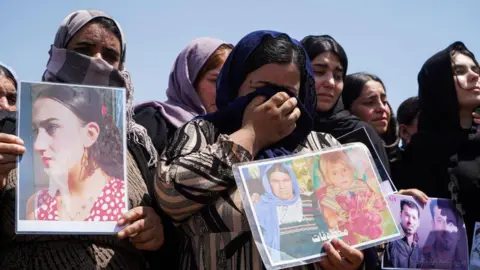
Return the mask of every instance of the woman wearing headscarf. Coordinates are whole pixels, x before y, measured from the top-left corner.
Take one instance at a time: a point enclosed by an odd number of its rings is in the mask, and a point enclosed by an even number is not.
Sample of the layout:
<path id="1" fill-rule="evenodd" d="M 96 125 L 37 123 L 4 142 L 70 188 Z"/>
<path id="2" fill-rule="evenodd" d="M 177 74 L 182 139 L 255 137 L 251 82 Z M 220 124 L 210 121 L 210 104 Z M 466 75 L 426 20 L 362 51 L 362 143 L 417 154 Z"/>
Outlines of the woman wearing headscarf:
<path id="1" fill-rule="evenodd" d="M 473 120 L 472 113 L 480 104 L 480 69 L 474 56 L 462 42 L 455 42 L 427 60 L 418 74 L 420 111 L 418 123 L 418 131 L 413 136 L 411 141 L 406 147 L 403 158 L 407 165 L 404 179 L 408 184 L 423 189 L 429 196 L 452 199 L 456 204 L 459 211 L 463 213 L 469 241 L 472 240 L 475 222 L 480 220 L 480 210 L 477 206 L 480 192 L 480 135 L 474 133 L 472 127 Z"/>
<path id="2" fill-rule="evenodd" d="M 336 138 L 340 137 L 360 128 L 365 128 L 380 159 L 388 171 L 389 166 L 388 159 L 383 143 L 381 139 L 372 126 L 362 121 L 358 117 L 353 115 L 344 107 L 344 103 L 342 99 L 342 93 L 344 90 L 344 81 L 346 76 L 348 65 L 348 58 L 342 46 L 333 38 L 327 35 L 315 36 L 311 35 L 306 37 L 302 40 L 302 44 L 311 60 L 313 72 L 315 76 L 315 85 L 317 96 L 317 110 L 314 119 L 314 130 L 331 134 Z"/>
<path id="3" fill-rule="evenodd" d="M 18 81 L 16 77 L 15 73 L 12 69 L 5 65 L 0 62 L 0 110 L 11 111 L 16 111 L 16 101 L 18 85 Z"/>
<path id="4" fill-rule="evenodd" d="M 331 134 L 337 138 L 347 134 L 360 128 L 364 128 L 368 135 L 377 153 L 380 160 L 385 167 L 387 173 L 390 173 L 389 166 L 389 158 L 387 154 L 385 143 L 377 129 L 360 116 L 360 118 L 350 112 L 352 95 L 346 92 L 352 91 L 345 80 L 350 76 L 346 76 L 348 65 L 348 58 L 343 48 L 335 39 L 328 35 L 314 36 L 311 35 L 303 38 L 302 43 L 312 63 L 312 70 L 315 76 L 315 85 L 317 97 L 317 108 L 314 119 L 314 130 Z M 413 189 L 400 190 L 401 194 L 417 196 L 416 197 L 422 201 L 426 201 L 423 193 Z M 383 180 L 388 179 L 388 175 L 382 175 Z M 395 122 L 393 117 L 392 123 Z"/>
<path id="5" fill-rule="evenodd" d="M 286 164 L 274 164 L 266 167 L 265 172 L 261 178 L 263 186 L 264 193 L 259 196 L 259 201 L 255 205 L 255 210 L 259 226 L 272 260 L 277 261 L 281 259 L 286 260 L 311 256 L 321 252 L 321 247 L 316 240 L 319 238 L 321 232 L 328 229 L 327 225 L 322 215 L 317 212 L 317 208 L 318 203 L 313 196 L 302 192 L 296 175 L 292 169 Z M 292 243 L 302 243 L 302 245 L 292 245 Z"/>
<path id="6" fill-rule="evenodd" d="M 344 90 L 342 96 L 344 102 L 345 108 L 353 114 L 372 126 L 383 141 L 383 144 L 388 156 L 388 161 L 395 160 L 400 140 L 398 134 L 398 125 L 391 107 L 387 100 L 386 88 L 380 78 L 372 74 L 363 73 L 356 73 L 346 76 Z"/>
<path id="7" fill-rule="evenodd" d="M 178 130 L 166 150 L 161 156 L 156 179 L 157 202 L 168 213 L 187 235 L 182 252 L 181 269 L 262 269 L 262 263 L 251 234 L 237 187 L 233 176 L 232 167 L 236 163 L 314 151 L 339 144 L 331 135 L 312 132 L 313 116 L 316 105 L 314 82 L 308 58 L 299 43 L 284 34 L 271 31 L 256 31 L 247 35 L 236 45 L 223 67 L 217 82 L 216 105 L 219 111 L 192 120 Z M 340 241 L 334 240 L 333 245 L 325 244 L 329 256 L 323 262 L 327 269 L 357 269 L 363 260 L 363 254 Z M 309 265 L 304 268 L 312 268 L 319 265 Z M 340 253 L 349 258 L 341 257 Z"/>
<path id="8" fill-rule="evenodd" d="M 168 141 L 178 128 L 198 115 L 214 112 L 216 109 L 215 103 L 216 81 L 220 71 L 233 46 L 221 40 L 203 37 L 194 40 L 183 49 L 176 59 L 170 74 L 169 81 L 169 85 L 166 91 L 167 98 L 166 102 L 149 101 L 136 106 L 134 117 L 135 121 L 146 128 L 155 145 L 158 152 L 162 152 Z"/>
<path id="9" fill-rule="evenodd" d="M 16 171 L 12 170 L 8 175 L 6 182 L 0 193 L 1 236 L 0 241 L 0 269 L 93 269 L 97 268 L 118 269 L 144 269 L 148 267 L 146 258 L 139 249 L 156 250 L 164 243 L 162 222 L 153 209 L 148 206 L 148 188 L 132 154 L 128 150 L 127 159 L 128 196 L 129 204 L 133 209 L 123 215 L 118 225 L 128 225 L 125 229 L 119 232 L 118 236 L 70 235 L 15 235 L 15 201 Z M 69 15 L 65 18 L 58 31 L 50 51 L 50 57 L 42 80 L 50 82 L 120 87 L 126 87 L 127 107 L 127 132 L 129 140 L 129 148 L 144 145 L 151 158 L 149 164 L 154 165 L 156 156 L 155 150 L 145 130 L 132 119 L 133 87 L 128 73 L 125 69 L 126 44 L 124 35 L 118 23 L 105 13 L 97 10 L 80 10 Z M 8 141 L 11 150 L 7 154 L 13 155 L 25 152 L 21 138 L 0 134 L 3 142 Z M 0 169 L 2 174 L 6 171 L 2 165 Z"/>

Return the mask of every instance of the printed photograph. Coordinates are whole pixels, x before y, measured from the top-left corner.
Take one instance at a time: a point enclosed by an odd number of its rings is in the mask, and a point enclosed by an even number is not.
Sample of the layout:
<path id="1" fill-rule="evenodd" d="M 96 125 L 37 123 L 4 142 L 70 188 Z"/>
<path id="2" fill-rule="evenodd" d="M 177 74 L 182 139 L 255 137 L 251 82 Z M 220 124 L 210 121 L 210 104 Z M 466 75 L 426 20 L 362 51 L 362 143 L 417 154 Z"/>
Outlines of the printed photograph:
<path id="1" fill-rule="evenodd" d="M 470 270 L 480 270 L 480 222 L 476 222 L 475 224 L 474 237 L 473 235 L 472 247 L 470 255 Z"/>
<path id="2" fill-rule="evenodd" d="M 431 198 L 427 205 L 421 206 L 413 197 L 398 195 L 389 195 L 388 200 L 391 209 L 399 225 L 403 238 L 387 244 L 383 259 L 383 269 L 468 269 L 468 242 L 464 222 L 461 215 L 457 211 L 452 201 L 444 199 L 439 199 Z"/>
<path id="3" fill-rule="evenodd" d="M 239 167 L 241 178 L 237 180 L 246 192 L 247 200 L 243 199 L 246 208 L 252 209 L 253 217 L 248 216 L 250 224 L 256 226 L 258 230 L 251 230 L 254 234 L 258 231 L 262 244 L 260 248 L 266 252 L 269 265 L 279 265 L 310 260 L 323 256 L 323 244 L 333 238 L 338 238 L 357 248 L 362 249 L 401 236 L 380 188 L 379 182 L 366 148 L 361 143 L 349 146 L 327 151 L 321 153 L 264 162 L 250 163 Z"/>
<path id="4" fill-rule="evenodd" d="M 391 194 L 397 191 L 397 190 L 390 177 L 375 148 L 367 132 L 364 127 L 358 129 L 344 135 L 338 138 L 337 138 L 339 142 L 343 144 L 347 144 L 357 142 L 363 143 L 368 149 L 375 163 L 377 169 L 380 176 L 379 181 L 380 179 L 380 185 L 382 189 L 384 194 Z"/>
<path id="5" fill-rule="evenodd" d="M 80 232 L 84 231 L 105 232 L 112 232 L 118 219 L 127 209 L 127 190 L 125 166 L 125 156 L 126 136 L 124 128 L 124 89 L 119 89 L 45 83 L 30 83 L 22 82 L 20 91 L 19 136 L 24 140 L 27 151 L 20 160 L 18 174 L 19 183 L 17 191 L 17 232 L 47 232 L 52 233 L 65 231 Z"/>

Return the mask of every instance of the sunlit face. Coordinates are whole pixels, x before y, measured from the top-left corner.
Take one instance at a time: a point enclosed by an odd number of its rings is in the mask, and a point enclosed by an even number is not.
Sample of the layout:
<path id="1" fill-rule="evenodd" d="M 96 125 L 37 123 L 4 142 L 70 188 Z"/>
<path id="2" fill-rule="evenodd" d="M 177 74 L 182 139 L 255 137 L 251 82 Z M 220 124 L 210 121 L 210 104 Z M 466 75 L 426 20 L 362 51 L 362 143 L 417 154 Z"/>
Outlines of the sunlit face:
<path id="1" fill-rule="evenodd" d="M 117 69 L 123 69 L 120 65 L 121 55 L 121 47 L 120 40 L 116 37 L 114 33 L 97 23 L 92 23 L 87 25 L 74 35 L 67 45 L 67 49 L 90 57 L 102 59 Z"/>
<path id="2" fill-rule="evenodd" d="M 312 67 L 315 77 L 315 86 L 317 97 L 317 111 L 322 112 L 326 112 L 330 110 L 338 99 L 342 92 L 344 84 L 343 79 L 343 68 L 337 56 L 331 52 L 323 52 L 312 60 Z"/>
<path id="3" fill-rule="evenodd" d="M 353 169 L 348 166 L 345 162 L 339 162 L 337 163 L 329 164 L 329 167 L 327 168 L 326 169 L 328 180 L 333 185 L 342 189 L 345 189 L 350 188 L 354 180 L 354 174 Z"/>
<path id="4" fill-rule="evenodd" d="M 480 105 L 480 82 L 479 75 L 480 69 L 471 58 L 463 54 L 459 53 L 455 53 L 455 54 L 452 58 L 453 64 L 455 84 L 456 91 L 459 104 L 460 107 L 467 110 L 472 110 L 476 107 Z"/>
<path id="5" fill-rule="evenodd" d="M 457 243 L 459 239 L 459 230 L 455 213 L 450 209 L 441 209 L 436 206 L 434 208 L 433 222 L 432 220 L 433 231 L 435 232 L 435 237 L 437 244 L 445 250 L 450 250 L 456 248 Z"/>
<path id="6" fill-rule="evenodd" d="M 378 134 L 383 135 L 387 130 L 391 113 L 390 109 L 387 103 L 387 98 L 385 90 L 381 83 L 376 81 L 370 80 L 364 86 L 359 97 L 352 103 L 351 110 L 352 113 L 357 116 L 363 121 L 368 123 L 374 127 Z"/>
<path id="7" fill-rule="evenodd" d="M 17 93 L 16 88 L 14 82 L 3 75 L 0 75 L 0 110 L 15 111 L 16 111 L 16 103 Z"/>
<path id="8" fill-rule="evenodd" d="M 34 133 L 34 151 L 39 154 L 47 174 L 54 175 L 65 175 L 70 173 L 74 170 L 79 171 L 84 152 L 95 142 L 99 134 L 99 129 L 98 125 L 94 123 L 82 124 L 78 117 L 71 111 L 61 103 L 49 98 L 40 98 L 35 101 L 32 112 L 32 126 Z"/>
<path id="9" fill-rule="evenodd" d="M 222 63 L 216 68 L 205 73 L 205 75 L 198 82 L 196 91 L 199 98 L 208 113 L 212 113 L 217 111 L 216 102 L 216 82 L 219 74 L 228 56 L 231 51 L 230 49 L 226 50 L 222 50 L 223 52 L 222 59 Z"/>
<path id="10" fill-rule="evenodd" d="M 298 68 L 294 63 L 286 64 L 281 64 L 271 63 L 267 64 L 248 74 L 244 82 L 240 87 L 238 92 L 238 96 L 245 96 L 253 92 L 257 89 L 265 86 L 265 83 L 269 83 L 281 86 L 286 88 L 296 95 L 300 94 L 299 93 L 300 87 L 300 73 Z"/>
<path id="11" fill-rule="evenodd" d="M 286 173 L 277 171 L 270 174 L 270 179 L 269 177 L 271 188 L 275 196 L 282 200 L 289 200 L 293 198 L 294 197 L 293 184 L 290 175 Z"/>
<path id="12" fill-rule="evenodd" d="M 402 210 L 400 214 L 401 224 L 402 227 L 406 235 L 406 236 L 410 236 L 416 233 L 420 223 L 419 218 L 419 213 L 417 209 L 416 208 L 412 208 L 407 205 L 404 205 Z"/>

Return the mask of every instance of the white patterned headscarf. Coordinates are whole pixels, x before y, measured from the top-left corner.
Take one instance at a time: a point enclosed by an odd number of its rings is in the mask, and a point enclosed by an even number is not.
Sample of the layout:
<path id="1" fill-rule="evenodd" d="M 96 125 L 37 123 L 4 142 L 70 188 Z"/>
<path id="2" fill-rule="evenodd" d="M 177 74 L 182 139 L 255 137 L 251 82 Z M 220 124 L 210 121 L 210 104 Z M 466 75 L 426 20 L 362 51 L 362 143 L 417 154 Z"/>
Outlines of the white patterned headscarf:
<path id="1" fill-rule="evenodd" d="M 157 152 L 145 128 L 134 121 L 133 116 L 133 107 L 134 89 L 131 81 L 129 72 L 125 71 L 126 41 L 125 36 L 119 24 L 107 14 L 101 11 L 95 10 L 80 10 L 70 14 L 64 19 L 57 32 L 54 42 L 49 52 L 50 57 L 45 71 L 42 77 L 42 81 L 66 83 L 118 87 L 125 87 L 126 91 L 127 133 L 129 137 L 133 137 L 134 142 L 143 145 L 150 155 L 149 166 L 155 166 L 157 162 Z M 112 66 L 102 59 L 89 57 L 66 49 L 68 43 L 77 32 L 90 22 L 97 18 L 105 18 L 113 21 L 120 33 L 121 37 L 120 41 L 122 48 L 120 59 L 120 68 L 116 69 Z"/>

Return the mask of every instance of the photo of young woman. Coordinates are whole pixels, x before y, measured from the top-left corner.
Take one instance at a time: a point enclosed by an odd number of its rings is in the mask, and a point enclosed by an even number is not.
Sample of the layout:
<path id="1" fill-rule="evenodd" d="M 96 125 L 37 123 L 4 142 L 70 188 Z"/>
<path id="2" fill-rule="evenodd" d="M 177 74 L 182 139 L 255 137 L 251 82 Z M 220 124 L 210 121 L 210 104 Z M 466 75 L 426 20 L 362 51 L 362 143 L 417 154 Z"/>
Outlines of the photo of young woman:
<path id="1" fill-rule="evenodd" d="M 18 192 L 20 202 L 26 198 L 26 220 L 32 221 L 83 222 L 109 222 L 116 223 L 127 209 L 124 161 L 124 147 L 125 137 L 121 128 L 123 124 L 123 109 L 116 105 L 123 102 L 123 95 L 115 89 L 42 83 L 23 88 L 22 95 L 30 95 L 31 103 L 22 105 L 31 107 L 31 141 L 27 148 L 33 150 L 28 152 L 34 166 L 28 166 L 29 158 L 24 162 L 20 162 L 20 187 L 31 186 L 33 181 L 33 191 L 29 188 L 20 188 Z M 46 177 L 46 184 L 42 184 L 41 174 L 34 167 L 40 168 Z M 20 115 L 20 121 L 25 120 L 27 116 Z M 55 226 L 48 229 L 55 233 Z M 24 122 L 19 128 L 26 127 Z M 35 173 L 25 172 L 29 170 Z"/>

